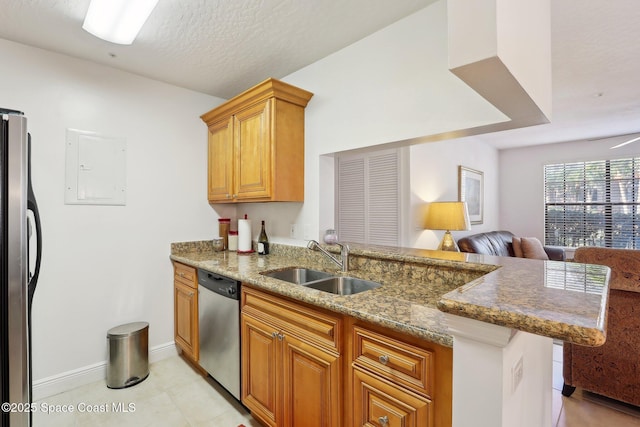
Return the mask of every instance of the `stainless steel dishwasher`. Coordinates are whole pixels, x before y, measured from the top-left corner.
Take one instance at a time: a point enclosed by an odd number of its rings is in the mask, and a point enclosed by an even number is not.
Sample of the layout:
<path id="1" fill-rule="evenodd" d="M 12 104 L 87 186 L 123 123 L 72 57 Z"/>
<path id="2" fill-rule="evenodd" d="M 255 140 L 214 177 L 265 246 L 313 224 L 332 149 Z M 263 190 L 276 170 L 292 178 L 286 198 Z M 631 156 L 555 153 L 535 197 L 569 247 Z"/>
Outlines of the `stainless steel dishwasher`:
<path id="1" fill-rule="evenodd" d="M 199 326 L 200 366 L 208 372 L 212 377 L 232 394 L 236 399 L 240 400 L 240 300 L 240 282 L 223 276 L 200 269 L 198 273 L 199 307 Z"/>

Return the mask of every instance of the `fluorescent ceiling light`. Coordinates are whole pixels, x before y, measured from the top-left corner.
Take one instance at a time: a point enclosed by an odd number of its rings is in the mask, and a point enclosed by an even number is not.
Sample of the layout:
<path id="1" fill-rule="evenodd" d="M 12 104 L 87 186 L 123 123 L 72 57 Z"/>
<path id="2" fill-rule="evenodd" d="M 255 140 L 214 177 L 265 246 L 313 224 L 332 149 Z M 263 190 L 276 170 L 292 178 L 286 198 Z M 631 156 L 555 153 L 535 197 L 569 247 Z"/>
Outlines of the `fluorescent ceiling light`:
<path id="1" fill-rule="evenodd" d="M 91 0 L 82 28 L 97 37 L 110 42 L 127 45 L 131 44 L 157 4 L 159 0 Z"/>

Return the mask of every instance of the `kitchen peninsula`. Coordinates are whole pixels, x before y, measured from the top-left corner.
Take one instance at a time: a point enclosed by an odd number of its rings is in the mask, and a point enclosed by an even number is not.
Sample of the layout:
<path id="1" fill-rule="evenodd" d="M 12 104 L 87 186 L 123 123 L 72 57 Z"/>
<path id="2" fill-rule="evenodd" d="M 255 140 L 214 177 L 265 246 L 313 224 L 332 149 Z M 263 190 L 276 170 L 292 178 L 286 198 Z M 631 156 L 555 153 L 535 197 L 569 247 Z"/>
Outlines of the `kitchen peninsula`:
<path id="1" fill-rule="evenodd" d="M 260 273 L 294 266 L 312 268 L 342 274 L 320 254 L 301 247 L 274 245 L 269 256 L 243 255 L 227 252 L 213 252 L 209 242 L 172 243 L 171 257 L 173 261 L 227 276 L 240 281 L 247 287 L 349 317 L 358 322 L 405 336 L 412 342 L 432 343 L 443 348 L 453 348 L 453 426 L 480 425 L 505 426 L 517 419 L 520 425 L 550 425 L 551 361 L 551 338 L 587 345 L 601 345 L 605 338 L 608 269 L 604 267 L 558 262 L 484 256 L 480 255 L 384 247 L 354 246 L 351 251 L 351 269 L 346 275 L 383 283 L 379 288 L 349 296 L 339 296 L 270 278 Z M 343 379 L 350 385 L 354 378 L 348 377 Z M 436 406 L 435 417 L 441 417 Z"/>

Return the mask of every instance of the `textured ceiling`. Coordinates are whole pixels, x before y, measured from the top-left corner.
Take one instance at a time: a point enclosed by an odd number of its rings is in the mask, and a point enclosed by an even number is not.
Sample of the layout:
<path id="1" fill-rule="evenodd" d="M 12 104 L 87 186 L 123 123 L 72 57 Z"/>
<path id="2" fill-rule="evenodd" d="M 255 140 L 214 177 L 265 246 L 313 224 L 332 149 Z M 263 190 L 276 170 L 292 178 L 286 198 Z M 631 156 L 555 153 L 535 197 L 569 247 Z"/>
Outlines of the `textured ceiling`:
<path id="1" fill-rule="evenodd" d="M 227 99 L 269 76 L 281 78 L 342 48 L 430 4 L 430 0 L 161 0 L 132 46 L 119 46 L 98 39 L 80 29 L 90 0 L 0 0 L 0 37 L 108 65 L 158 80 Z M 589 139 L 640 132 L 640 2 L 635 0 L 551 0 L 552 18 L 553 113 L 550 124 L 484 135 L 481 139 L 499 148 L 504 148 L 581 139 Z"/>
<path id="2" fill-rule="evenodd" d="M 553 113 L 549 124 L 483 135 L 482 139 L 499 148 L 601 138 L 640 132 L 640 24 L 640 2 L 636 0 L 551 0 Z M 619 140 L 626 140 L 623 135 Z M 640 141 L 637 146 L 640 151 Z"/>
<path id="3" fill-rule="evenodd" d="M 98 39 L 81 29 L 90 0 L 2 0 L 0 11 L 0 37 L 14 41 L 90 60 L 165 82 L 224 98 L 229 98 L 269 77 L 281 78 L 334 52 L 430 4 L 435 0 L 161 0 L 131 46 L 120 46 Z"/>

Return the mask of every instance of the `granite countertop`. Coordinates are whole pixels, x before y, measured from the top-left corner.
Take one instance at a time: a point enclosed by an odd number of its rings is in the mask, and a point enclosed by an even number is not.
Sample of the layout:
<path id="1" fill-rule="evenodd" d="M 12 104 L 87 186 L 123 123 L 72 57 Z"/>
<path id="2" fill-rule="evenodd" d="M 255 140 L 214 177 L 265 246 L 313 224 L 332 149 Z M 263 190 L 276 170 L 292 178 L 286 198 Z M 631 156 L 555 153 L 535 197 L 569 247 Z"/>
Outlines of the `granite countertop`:
<path id="1" fill-rule="evenodd" d="M 319 253 L 301 247 L 272 244 L 270 254 L 265 256 L 238 254 L 234 252 L 213 252 L 210 242 L 172 243 L 170 259 L 239 280 L 258 288 L 380 325 L 449 347 L 453 345 L 446 323 L 444 312 L 584 345 L 601 345 L 605 339 L 608 267 L 551 261 L 543 261 L 401 248 L 352 245 L 350 271 L 345 275 L 380 282 L 381 287 L 354 295 L 342 296 L 307 288 L 265 276 L 259 273 L 293 266 L 317 269 L 341 275 L 336 266 Z"/>

